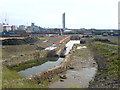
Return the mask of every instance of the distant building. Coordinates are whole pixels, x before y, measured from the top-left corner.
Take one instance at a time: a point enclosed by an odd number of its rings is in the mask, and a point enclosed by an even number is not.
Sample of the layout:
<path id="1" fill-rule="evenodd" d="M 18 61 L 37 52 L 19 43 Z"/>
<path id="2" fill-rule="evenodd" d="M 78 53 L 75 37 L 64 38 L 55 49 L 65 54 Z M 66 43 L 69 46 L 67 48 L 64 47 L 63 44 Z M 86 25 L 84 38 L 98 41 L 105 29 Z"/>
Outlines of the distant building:
<path id="1" fill-rule="evenodd" d="M 47 31 L 45 29 L 35 25 L 35 23 L 31 23 L 31 26 L 27 26 L 26 31 L 27 32 L 41 32 L 39 33 L 44 32 Z"/>
<path id="2" fill-rule="evenodd" d="M 3 32 L 3 26 L 0 22 L 0 32 Z"/>
<path id="3" fill-rule="evenodd" d="M 81 28 L 80 30 L 87 30 L 85 28 Z"/>
<path id="4" fill-rule="evenodd" d="M 11 29 L 12 31 L 17 30 L 17 26 L 13 25 L 12 24 Z"/>
<path id="5" fill-rule="evenodd" d="M 62 34 L 63 33 L 63 29 L 61 28 L 46 28 L 46 32 L 49 33 L 55 33 Z"/>
<path id="6" fill-rule="evenodd" d="M 24 30 L 15 30 L 14 33 L 17 34 L 22 34 L 20 35 L 26 34 L 26 31 Z"/>
<path id="7" fill-rule="evenodd" d="M 39 27 L 37 26 L 33 23 L 32 22 L 30 27 L 29 25 L 26 29 L 27 32 L 38 32 L 39 31 Z"/>
<path id="8" fill-rule="evenodd" d="M 26 29 L 25 25 L 20 25 L 18 29 L 21 30 L 25 30 Z"/>
<path id="9" fill-rule="evenodd" d="M 11 31 L 11 26 L 7 25 L 3 25 L 3 31 Z"/>
<path id="10" fill-rule="evenodd" d="M 74 32 L 71 30 L 64 30 L 64 32 Z"/>
<path id="11" fill-rule="evenodd" d="M 80 36 L 78 35 L 72 35 L 70 38 L 70 40 L 80 40 Z"/>
<path id="12" fill-rule="evenodd" d="M 31 26 L 35 26 L 35 23 L 31 23 Z"/>
<path id="13" fill-rule="evenodd" d="M 31 33 L 32 31 L 31 26 L 27 26 L 26 31 L 26 32 Z"/>

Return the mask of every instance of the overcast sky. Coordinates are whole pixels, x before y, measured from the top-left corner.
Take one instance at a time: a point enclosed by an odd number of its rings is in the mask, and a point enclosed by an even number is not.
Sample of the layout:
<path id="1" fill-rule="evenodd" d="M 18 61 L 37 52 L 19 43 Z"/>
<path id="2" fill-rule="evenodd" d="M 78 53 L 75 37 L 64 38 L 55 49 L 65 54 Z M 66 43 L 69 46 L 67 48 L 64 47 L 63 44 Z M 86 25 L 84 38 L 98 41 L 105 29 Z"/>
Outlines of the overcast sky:
<path id="1" fill-rule="evenodd" d="M 37 25 L 43 27 L 62 27 L 62 15 L 65 11 L 66 15 L 66 27 L 69 28 L 99 28 L 106 29 L 108 28 L 113 29 L 111 28 L 117 29 L 118 27 L 118 1 L 120 1 L 120 0 L 0 0 L 0 22 L 1 22 L 5 21 L 5 18 L 7 18 L 7 22 L 11 25 L 31 25 L 31 22 L 33 22 Z"/>

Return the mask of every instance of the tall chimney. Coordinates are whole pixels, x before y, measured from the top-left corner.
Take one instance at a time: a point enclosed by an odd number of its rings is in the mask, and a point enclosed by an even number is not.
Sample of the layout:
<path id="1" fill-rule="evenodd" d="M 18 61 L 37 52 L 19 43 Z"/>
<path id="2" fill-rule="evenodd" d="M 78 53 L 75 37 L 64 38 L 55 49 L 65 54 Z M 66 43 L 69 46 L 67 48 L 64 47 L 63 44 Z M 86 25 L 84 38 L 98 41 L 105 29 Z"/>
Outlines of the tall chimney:
<path id="1" fill-rule="evenodd" d="M 62 18 L 63 29 L 64 27 L 65 29 L 65 13 L 63 13 Z"/>

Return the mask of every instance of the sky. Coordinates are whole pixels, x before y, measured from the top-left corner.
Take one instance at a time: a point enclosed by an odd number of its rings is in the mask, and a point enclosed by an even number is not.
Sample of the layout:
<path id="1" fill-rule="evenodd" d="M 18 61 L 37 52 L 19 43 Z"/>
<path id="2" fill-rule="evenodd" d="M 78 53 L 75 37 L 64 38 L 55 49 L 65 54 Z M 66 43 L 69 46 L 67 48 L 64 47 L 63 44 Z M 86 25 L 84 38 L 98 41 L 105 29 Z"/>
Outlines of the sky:
<path id="1" fill-rule="evenodd" d="M 108 29 L 117 29 L 118 27 L 118 3 L 120 0 L 0 0 L 0 23 L 5 21 L 5 17 L 7 19 L 7 23 L 9 23 L 9 25 L 31 25 L 31 22 L 34 22 L 36 26 L 37 25 L 42 27 L 51 28 L 61 28 L 62 26 L 62 15 L 65 11 L 66 17 L 66 28 L 85 28 Z"/>

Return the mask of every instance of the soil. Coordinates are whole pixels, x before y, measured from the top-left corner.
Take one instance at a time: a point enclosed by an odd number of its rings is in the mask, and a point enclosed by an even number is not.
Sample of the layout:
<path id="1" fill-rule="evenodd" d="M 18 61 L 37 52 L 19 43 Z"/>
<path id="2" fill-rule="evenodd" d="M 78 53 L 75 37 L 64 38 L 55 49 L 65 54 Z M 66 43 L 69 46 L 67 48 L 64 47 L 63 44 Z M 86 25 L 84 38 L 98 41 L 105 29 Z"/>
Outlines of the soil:
<path id="1" fill-rule="evenodd" d="M 40 39 L 31 37 L 27 37 L 29 38 L 21 39 L 8 39 L 2 40 L 2 45 L 17 45 L 30 44 L 34 44 L 40 41 Z"/>

